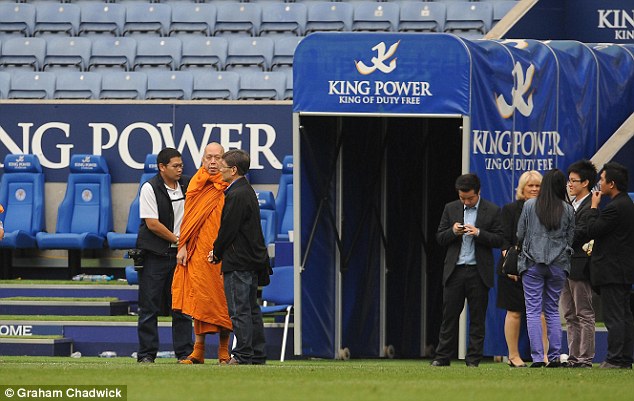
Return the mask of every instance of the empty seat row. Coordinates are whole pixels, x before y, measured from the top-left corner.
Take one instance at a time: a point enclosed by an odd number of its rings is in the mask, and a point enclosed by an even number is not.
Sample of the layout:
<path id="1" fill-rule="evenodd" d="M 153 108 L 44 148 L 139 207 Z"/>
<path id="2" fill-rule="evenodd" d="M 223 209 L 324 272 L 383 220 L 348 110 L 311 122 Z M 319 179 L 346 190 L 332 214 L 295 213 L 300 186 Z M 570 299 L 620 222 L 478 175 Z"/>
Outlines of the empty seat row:
<path id="1" fill-rule="evenodd" d="M 135 36 L 142 35 L 161 36 L 192 35 L 214 36 L 235 35 L 258 36 L 282 34 L 301 36 L 317 31 L 399 31 L 414 30 L 410 21 L 429 20 L 431 16 L 446 31 L 473 31 L 485 33 L 494 25 L 495 9 L 506 10 L 516 1 L 476 2 L 461 1 L 451 2 L 383 2 L 361 1 L 347 3 L 318 1 L 302 3 L 242 3 L 228 1 L 211 4 L 183 3 L 162 4 L 139 2 L 123 4 L 94 2 L 71 4 L 47 2 L 35 4 L 0 3 L 0 36 L 40 36 L 58 34 L 69 36 L 88 36 L 102 34 L 117 36 Z"/>
<path id="2" fill-rule="evenodd" d="M 101 73 L 65 71 L 55 73 L 51 72 L 40 72 L 18 71 L 12 74 L 0 71 L 0 98 L 12 99 L 110 99 L 145 100 L 285 100 L 292 99 L 292 70 L 266 72 L 245 70 L 239 73 L 230 71 L 223 72 L 209 71 L 202 72 L 182 71 L 118 72 L 105 72 Z"/>
<path id="3" fill-rule="evenodd" d="M 264 71 L 288 68 L 292 66 L 293 55 L 298 44 L 303 37 L 263 38 L 244 37 L 224 38 L 218 37 L 193 37 L 183 40 L 176 38 L 160 38 L 148 37 L 142 38 L 108 37 L 92 39 L 77 37 L 25 38 L 11 38 L 0 42 L 0 70 L 10 70 L 23 69 L 35 71 L 48 71 L 68 68 L 79 71 L 110 70 L 116 69 L 124 71 L 144 70 L 149 68 L 163 70 L 185 70 L 199 68 L 210 70 L 254 69 Z"/>

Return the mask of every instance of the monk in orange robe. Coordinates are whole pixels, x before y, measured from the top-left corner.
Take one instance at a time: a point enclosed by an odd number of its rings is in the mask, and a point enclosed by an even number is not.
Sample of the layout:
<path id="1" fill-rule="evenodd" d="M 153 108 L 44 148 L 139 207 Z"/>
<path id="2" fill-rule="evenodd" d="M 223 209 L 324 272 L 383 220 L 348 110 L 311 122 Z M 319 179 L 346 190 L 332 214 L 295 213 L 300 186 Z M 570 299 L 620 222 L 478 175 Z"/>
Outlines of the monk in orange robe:
<path id="1" fill-rule="evenodd" d="M 229 336 L 232 329 L 232 325 L 228 312 L 220 266 L 209 264 L 207 257 L 217 236 L 224 202 L 224 191 L 228 184 L 223 181 L 216 164 L 225 151 L 219 143 L 210 143 L 205 149 L 201 167 L 192 178 L 187 189 L 184 215 L 178 244 L 177 263 L 172 285 L 172 308 L 193 317 L 196 338 L 193 352 L 186 359 L 178 362 L 185 364 L 204 364 L 205 334 L 219 333 L 218 359 L 221 364 L 229 361 Z"/>

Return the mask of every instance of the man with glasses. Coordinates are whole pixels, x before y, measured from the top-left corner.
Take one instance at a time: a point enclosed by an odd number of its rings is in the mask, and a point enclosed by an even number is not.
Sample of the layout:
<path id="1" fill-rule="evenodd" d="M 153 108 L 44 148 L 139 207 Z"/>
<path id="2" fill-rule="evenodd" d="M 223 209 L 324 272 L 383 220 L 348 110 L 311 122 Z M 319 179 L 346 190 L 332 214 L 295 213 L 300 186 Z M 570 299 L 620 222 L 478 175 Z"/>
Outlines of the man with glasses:
<path id="1" fill-rule="evenodd" d="M 446 204 L 441 219 L 436 235 L 437 242 L 447 249 L 444 265 L 443 282 L 443 316 L 435 358 L 430 365 L 435 367 L 449 366 L 455 350 L 460 314 L 467 299 L 470 317 L 469 340 L 465 362 L 468 367 L 478 367 L 482 358 L 485 333 L 485 323 L 489 290 L 493 285 L 494 260 L 492 248 L 499 248 L 504 241 L 499 209 L 495 204 L 480 198 L 480 180 L 476 174 L 464 174 L 457 178 L 455 186 L 459 199 Z"/>
<path id="2" fill-rule="evenodd" d="M 138 328 L 139 348 L 136 359 L 140 363 L 153 363 L 159 348 L 158 321 L 159 314 L 166 315 L 171 311 L 173 345 L 175 355 L 179 360 L 187 358 L 193 350 L 192 337 L 192 322 L 189 317 L 178 311 L 172 311 L 171 304 L 171 287 L 176 264 L 179 237 L 184 211 L 185 195 L 190 178 L 182 175 L 183 165 L 181 154 L 174 148 L 164 148 L 157 156 L 158 173 L 141 187 L 139 198 L 141 223 L 137 239 L 137 248 L 144 251 L 144 260 L 143 267 L 139 272 L 139 293 Z"/>
<path id="3" fill-rule="evenodd" d="M 249 364 L 262 364 L 266 362 L 264 329 L 261 311 L 257 301 L 258 271 L 267 267 L 268 257 L 261 227 L 259 205 L 255 192 L 245 177 L 250 167 L 250 157 L 244 150 L 230 150 L 224 154 L 219 164 L 219 169 L 225 182 L 230 183 L 225 192 L 225 205 L 222 212 L 220 228 L 212 250 L 209 254 L 209 262 L 214 263 L 222 262 L 222 270 L 228 309 L 237 343 L 232 351 L 233 355 L 229 362 L 230 365 Z"/>
<path id="4" fill-rule="evenodd" d="M 590 213 L 591 199 L 590 193 L 595 184 L 597 172 L 596 168 L 590 160 L 580 160 L 570 165 L 568 169 L 568 191 L 572 198 L 572 205 L 575 210 L 575 229 L 572 247 L 574 251 L 571 261 L 571 271 L 564 285 L 561 295 L 561 306 L 566 320 L 569 355 L 567 363 L 570 368 L 591 368 L 595 352 L 595 315 L 592 303 L 592 290 L 590 282 L 590 257 L 583 249 L 583 245 L 591 240 L 587 232 L 587 221 Z"/>
<path id="5" fill-rule="evenodd" d="M 628 182 L 628 170 L 617 162 L 610 162 L 605 164 L 600 173 L 600 190 L 592 192 L 591 211 L 588 220 L 588 235 L 595 240 L 591 258 L 591 281 L 600 294 L 604 321 L 608 332 L 607 358 L 599 367 L 603 369 L 632 369 L 634 346 L 634 321 L 630 305 L 631 288 L 634 281 L 634 205 L 627 192 Z M 610 201 L 603 209 L 598 211 L 602 196 L 610 197 Z"/>

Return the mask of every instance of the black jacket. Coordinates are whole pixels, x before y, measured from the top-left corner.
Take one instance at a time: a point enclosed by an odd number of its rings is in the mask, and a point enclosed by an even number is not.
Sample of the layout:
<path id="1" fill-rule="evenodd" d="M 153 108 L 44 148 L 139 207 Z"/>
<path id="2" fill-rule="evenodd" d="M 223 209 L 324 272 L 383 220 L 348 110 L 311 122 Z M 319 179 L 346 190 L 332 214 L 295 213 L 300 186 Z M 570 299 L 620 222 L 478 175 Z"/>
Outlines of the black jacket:
<path id="1" fill-rule="evenodd" d="M 494 286 L 494 261 L 492 248 L 499 248 L 503 243 L 503 233 L 501 225 L 500 210 L 497 205 L 480 198 L 475 225 L 480 231 L 480 235 L 474 238 L 475 242 L 475 253 L 478 272 L 484 284 L 490 288 Z M 445 285 L 455 268 L 462 244 L 462 237 L 454 234 L 452 229 L 454 222 L 463 222 L 464 214 L 464 206 L 460 201 L 456 200 L 445 205 L 443 213 L 436 235 L 437 243 L 447 248 L 444 264 L 443 285 Z"/>
<path id="2" fill-rule="evenodd" d="M 585 243 L 589 242 L 591 238 L 588 234 L 587 223 L 588 217 L 591 212 L 591 194 L 586 197 L 578 208 L 575 213 L 575 227 L 574 238 L 572 247 L 574 251 L 571 261 L 571 269 L 569 279 L 577 281 L 590 281 L 590 259 L 582 248 Z"/>
<path id="3" fill-rule="evenodd" d="M 593 286 L 599 286 L 609 284 L 634 284 L 634 204 L 627 193 L 621 192 L 604 207 L 600 212 L 596 209 L 591 209 L 588 219 L 588 235 L 595 240 L 591 260 L 591 281 Z"/>
<path id="4" fill-rule="evenodd" d="M 222 261 L 222 272 L 237 271 L 254 271 L 261 270 L 267 261 L 268 257 L 261 226 L 259 205 L 255 192 L 247 180 L 243 177 L 233 183 L 227 190 L 225 194 L 225 204 L 222 212 L 221 223 L 218 235 L 214 243 L 214 255 Z"/>
<path id="5" fill-rule="evenodd" d="M 174 228 L 174 213 L 171 200 L 165 187 L 165 183 L 159 173 L 147 181 L 152 187 L 154 191 L 157 203 L 158 212 L 159 216 L 158 220 L 170 230 L 173 232 Z M 153 233 L 147 226 L 145 219 L 142 219 L 139 229 L 136 246 L 138 249 L 142 249 L 158 255 L 165 255 L 169 250 L 171 243 Z M 185 195 L 190 179 L 188 176 L 182 176 L 178 182 L 184 195 Z"/>

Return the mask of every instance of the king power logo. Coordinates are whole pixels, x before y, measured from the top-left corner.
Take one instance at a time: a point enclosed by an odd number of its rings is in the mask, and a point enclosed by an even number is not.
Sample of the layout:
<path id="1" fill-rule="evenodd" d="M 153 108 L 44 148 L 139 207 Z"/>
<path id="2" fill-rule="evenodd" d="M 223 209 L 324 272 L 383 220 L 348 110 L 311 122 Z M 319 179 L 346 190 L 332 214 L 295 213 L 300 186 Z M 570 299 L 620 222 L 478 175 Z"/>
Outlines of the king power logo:
<path id="1" fill-rule="evenodd" d="M 515 85 L 511 92 L 511 104 L 507 103 L 503 95 L 501 93 L 496 99 L 496 105 L 501 116 L 505 119 L 510 118 L 516 110 L 526 117 L 530 116 L 533 110 L 533 105 L 532 92 L 529 94 L 535 69 L 533 63 L 528 67 L 525 74 L 520 63 L 517 61 L 512 72 L 514 79 Z"/>
<path id="2" fill-rule="evenodd" d="M 376 71 L 377 69 L 382 72 L 388 74 L 392 72 L 396 67 L 397 58 L 392 59 L 387 66 L 386 61 L 394 55 L 400 43 L 399 39 L 395 44 L 391 45 L 387 51 L 385 42 L 380 42 L 371 49 L 377 52 L 377 56 L 371 59 L 373 65 L 368 66 L 362 61 L 354 61 L 358 72 L 363 75 L 368 75 Z"/>

